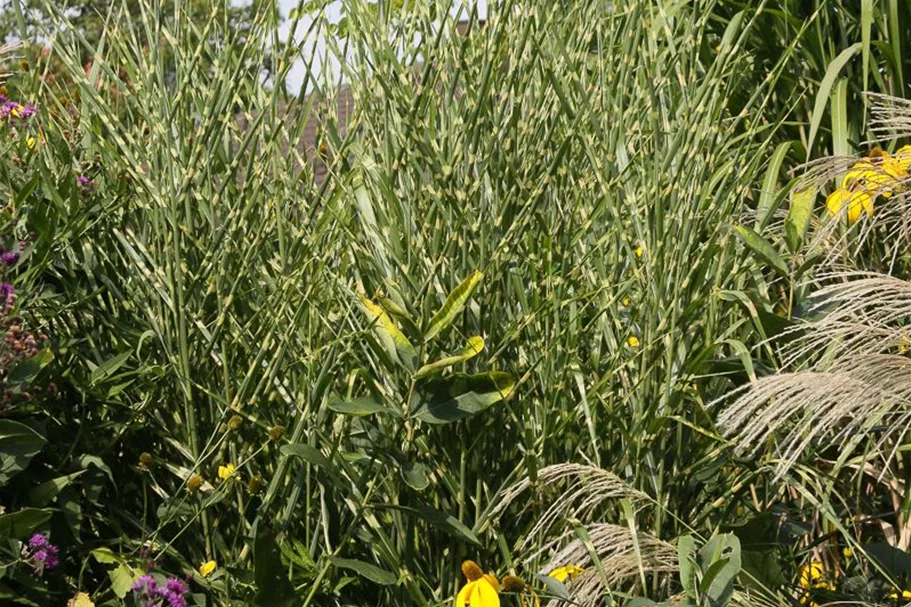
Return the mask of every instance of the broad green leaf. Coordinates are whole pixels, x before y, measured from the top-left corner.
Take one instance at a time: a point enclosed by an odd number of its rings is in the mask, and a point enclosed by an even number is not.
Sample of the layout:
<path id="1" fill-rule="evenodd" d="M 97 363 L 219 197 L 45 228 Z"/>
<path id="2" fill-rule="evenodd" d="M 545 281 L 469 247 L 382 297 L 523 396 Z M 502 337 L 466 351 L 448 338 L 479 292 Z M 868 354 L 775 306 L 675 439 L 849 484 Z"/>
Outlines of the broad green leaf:
<path id="1" fill-rule="evenodd" d="M 817 187 L 808 183 L 805 188 L 792 191 L 790 197 L 790 204 L 787 217 L 785 221 L 785 236 L 786 242 L 791 252 L 795 253 L 799 250 L 801 242 L 809 224 L 817 194 Z"/>
<path id="2" fill-rule="evenodd" d="M 396 583 L 397 579 L 396 575 L 369 563 L 363 561 L 351 559 L 345 559 L 337 557 L 331 557 L 330 560 L 334 566 L 356 572 L 360 576 L 380 585 L 392 585 Z"/>
<path id="3" fill-rule="evenodd" d="M 282 563 L 274 532 L 261 525 L 254 529 L 253 560 L 254 577 L 257 591 L 253 599 L 253 604 L 262 607 L 280 607 L 289 606 L 295 603 L 295 593 L 287 576 L 287 568 Z"/>
<path id="4" fill-rule="evenodd" d="M 707 542 L 699 551 L 697 557 L 697 562 L 703 575 L 700 585 L 700 593 L 709 607 L 726 607 L 733 592 L 735 580 L 741 569 L 741 551 L 739 539 L 732 533 L 717 535 Z"/>
<path id="5" fill-rule="evenodd" d="M 389 316 L 383 308 L 365 297 L 360 296 L 361 305 L 384 349 L 392 359 L 398 361 L 409 371 L 414 371 L 418 357 L 417 351 L 407 338 Z"/>
<path id="6" fill-rule="evenodd" d="M 14 476 L 26 468 L 33 457 L 43 448 L 47 441 L 41 434 L 22 423 L 6 419 L 0 419 L 0 486 L 4 485 Z"/>
<path id="7" fill-rule="evenodd" d="M 26 508 L 9 514 L 0 515 L 0 541 L 4 542 L 10 539 L 23 540 L 51 518 L 53 510 L 47 509 Z"/>
<path id="8" fill-rule="evenodd" d="M 402 477 L 406 484 L 417 491 L 421 491 L 427 488 L 430 484 L 427 472 L 427 467 L 420 463 L 408 462 L 400 468 Z"/>
<path id="9" fill-rule="evenodd" d="M 85 471 L 78 471 L 71 474 L 58 477 L 44 482 L 33 488 L 29 492 L 29 502 L 32 506 L 41 507 L 53 500 L 60 492 L 64 488 L 69 485 L 72 480 L 80 476 Z"/>
<path id="10" fill-rule="evenodd" d="M 414 379 L 421 379 L 439 372 L 450 366 L 464 362 L 474 357 L 484 349 L 485 343 L 482 337 L 478 336 L 474 336 L 469 338 L 466 346 L 457 352 L 434 362 L 423 366 L 415 373 Z"/>
<path id="11" fill-rule="evenodd" d="M 830 62 L 817 92 L 811 117 L 811 123 L 810 134 L 807 143 L 807 157 L 809 160 L 813 145 L 833 86 L 841 71 L 851 58 L 862 50 L 862 43 L 858 42 L 847 48 Z"/>
<path id="12" fill-rule="evenodd" d="M 327 405 L 329 409 L 338 413 L 354 416 L 364 416 L 382 412 L 388 412 L 387 408 L 370 398 L 361 398 L 345 399 L 337 396 L 330 399 Z"/>
<path id="13" fill-rule="evenodd" d="M 784 277 L 788 277 L 788 267 L 784 260 L 771 244 L 753 230 L 745 226 L 735 226 L 736 232 L 750 249 L 780 273 Z"/>
<path id="14" fill-rule="evenodd" d="M 35 355 L 19 362 L 12 367 L 7 378 L 10 389 L 16 393 L 20 393 L 32 387 L 34 380 L 39 372 L 54 360 L 54 355 L 52 350 L 45 348 Z"/>
<path id="15" fill-rule="evenodd" d="M 280 452 L 285 455 L 298 457 L 307 462 L 317 466 L 326 467 L 331 467 L 330 461 L 317 449 L 309 445 L 303 444 L 290 444 L 281 446 Z"/>
<path id="16" fill-rule="evenodd" d="M 430 321 L 424 333 L 424 339 L 427 343 L 451 324 L 453 320 L 461 311 L 474 289 L 483 277 L 483 272 L 476 270 L 459 284 L 449 295 L 441 308 Z"/>
<path id="17" fill-rule="evenodd" d="M 91 550 L 90 554 L 100 563 L 105 564 L 121 563 L 124 560 L 107 547 L 102 547 Z"/>
<path id="18" fill-rule="evenodd" d="M 567 587 L 562 583 L 548 575 L 538 574 L 535 577 L 545 588 L 546 593 L 552 597 L 561 599 L 567 601 L 571 598 Z"/>
<path id="19" fill-rule="evenodd" d="M 131 590 L 132 586 L 141 575 L 139 571 L 132 568 L 125 563 L 121 563 L 115 568 L 108 571 L 112 586 L 112 590 L 119 599 L 124 599 Z"/>
<path id="20" fill-rule="evenodd" d="M 460 538 L 476 545 L 481 545 L 480 541 L 472 530 L 463 523 L 453 516 L 426 505 L 419 505 L 416 510 L 417 514 L 432 525 L 442 529 L 452 535 Z"/>
<path id="21" fill-rule="evenodd" d="M 503 372 L 492 372 L 480 374 L 455 374 L 446 378 L 433 380 L 420 390 L 420 404 L 416 417 L 425 422 L 439 424 L 450 423 L 480 412 L 511 395 L 515 387 L 515 380 L 511 374 Z"/>
<path id="22" fill-rule="evenodd" d="M 692 535 L 684 535 L 677 539 L 679 577 L 683 589 L 686 594 L 691 597 L 697 597 L 696 586 L 696 573 L 694 567 L 695 541 Z"/>
<path id="23" fill-rule="evenodd" d="M 778 144 L 772 156 L 763 179 L 756 215 L 756 231 L 761 232 L 769 222 L 776 209 L 779 202 L 777 187 L 781 166 L 792 144 L 791 140 Z"/>

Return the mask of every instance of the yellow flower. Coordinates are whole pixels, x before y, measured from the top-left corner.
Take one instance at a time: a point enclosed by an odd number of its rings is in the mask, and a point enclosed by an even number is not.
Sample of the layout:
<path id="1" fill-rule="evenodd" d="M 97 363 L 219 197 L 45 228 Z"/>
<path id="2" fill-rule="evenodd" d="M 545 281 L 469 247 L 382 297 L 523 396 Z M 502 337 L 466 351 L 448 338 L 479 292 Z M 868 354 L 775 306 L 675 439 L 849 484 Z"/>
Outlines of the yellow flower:
<path id="1" fill-rule="evenodd" d="M 199 572 L 203 577 L 207 577 L 215 570 L 217 566 L 216 561 L 210 559 L 209 561 L 202 563 L 199 568 Z"/>
<path id="2" fill-rule="evenodd" d="M 235 468 L 233 464 L 229 463 L 225 465 L 218 467 L 218 476 L 220 480 L 225 480 L 231 477 L 235 473 Z"/>
<path id="3" fill-rule="evenodd" d="M 640 340 L 634 335 L 630 335 L 627 339 L 626 341 L 627 345 L 631 348 L 637 348 L 640 344 Z"/>
<path id="4" fill-rule="evenodd" d="M 861 160 L 853 165 L 851 169 L 844 176 L 841 188 L 857 192 L 864 192 L 875 198 L 879 194 L 889 197 L 892 193 L 892 189 L 899 185 L 896 177 L 892 176 L 886 168 L 885 160 L 881 166 L 872 163 L 868 160 Z M 898 166 L 894 164 L 889 164 L 890 170 L 898 173 Z"/>
<path id="5" fill-rule="evenodd" d="M 883 170 L 892 177 L 896 179 L 902 179 L 908 177 L 911 166 L 911 145 L 906 145 L 896 151 L 895 155 L 884 159 L 882 165 Z"/>
<path id="6" fill-rule="evenodd" d="M 73 598 L 68 601 L 67 607 L 95 607 L 95 605 L 88 594 L 84 592 L 78 592 Z"/>
<path id="7" fill-rule="evenodd" d="M 640 244 L 635 248 L 634 252 L 635 256 L 637 259 L 642 257 L 644 252 L 644 247 Z"/>
<path id="8" fill-rule="evenodd" d="M 32 150 L 35 146 L 36 142 L 36 140 L 34 136 L 29 136 L 26 141 L 27 147 Z"/>
<path id="9" fill-rule="evenodd" d="M 629 297 L 624 297 L 621 302 L 621 305 L 625 308 L 629 308 L 631 305 L 631 298 Z"/>
<path id="10" fill-rule="evenodd" d="M 848 205 L 847 216 L 849 223 L 853 224 L 859 219 L 862 211 L 866 212 L 868 216 L 872 217 L 873 213 L 873 197 L 868 191 L 858 191 L 854 192 L 844 188 L 839 188 L 830 194 L 826 200 L 826 206 L 831 217 L 837 217 L 846 203 Z"/>
<path id="11" fill-rule="evenodd" d="M 499 593 L 500 587 L 497 578 L 491 574 L 484 574 L 479 566 L 475 562 L 468 560 L 462 564 L 462 571 L 468 581 L 458 594 L 455 602 L 454 607 L 500 607 Z"/>
<path id="12" fill-rule="evenodd" d="M 201 476 L 194 474 L 188 479 L 187 484 L 187 490 L 190 492 L 194 492 L 198 490 L 203 484 L 203 480 Z"/>
<path id="13" fill-rule="evenodd" d="M 576 565 L 570 564 L 557 568 L 551 571 L 548 576 L 562 583 L 568 579 L 572 580 L 574 579 L 584 572 L 584 569 Z"/>
<path id="14" fill-rule="evenodd" d="M 799 572 L 799 584 L 801 588 L 808 589 L 812 587 L 819 587 L 819 583 L 825 584 L 825 581 L 821 581 L 823 574 L 823 567 L 821 562 L 817 561 L 812 562 L 802 566 Z"/>
<path id="15" fill-rule="evenodd" d="M 850 547 L 844 547 L 842 551 L 843 556 L 847 559 L 848 559 L 852 558 L 853 554 L 853 549 Z"/>

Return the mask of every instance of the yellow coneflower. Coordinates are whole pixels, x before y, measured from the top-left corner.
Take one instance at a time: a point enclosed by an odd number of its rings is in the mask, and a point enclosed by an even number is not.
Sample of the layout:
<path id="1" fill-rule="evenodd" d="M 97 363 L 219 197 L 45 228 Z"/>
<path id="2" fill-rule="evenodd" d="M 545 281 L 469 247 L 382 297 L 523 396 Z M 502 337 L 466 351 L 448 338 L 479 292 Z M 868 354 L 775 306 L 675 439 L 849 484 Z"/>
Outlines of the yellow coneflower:
<path id="1" fill-rule="evenodd" d="M 187 490 L 190 492 L 194 492 L 198 490 L 201 486 L 203 484 L 203 480 L 201 476 L 197 474 L 194 474 L 188 479 L 187 484 Z"/>
<path id="2" fill-rule="evenodd" d="M 838 216 L 842 209 L 847 205 L 847 218 L 849 223 L 854 224 L 860 217 L 862 212 L 866 212 L 869 217 L 873 217 L 874 206 L 873 197 L 868 191 L 864 190 L 855 191 L 843 188 L 839 188 L 830 194 L 827 198 L 825 203 L 830 216 L 834 217 Z"/>
<path id="3" fill-rule="evenodd" d="M 207 577 L 215 570 L 217 566 L 216 561 L 210 559 L 209 561 L 202 563 L 199 568 L 199 572 L 203 577 Z"/>
<path id="4" fill-rule="evenodd" d="M 500 587 L 497 578 L 491 574 L 484 574 L 479 565 L 473 561 L 467 559 L 462 566 L 462 571 L 468 581 L 457 595 L 454 607 L 500 607 L 499 593 Z"/>
<path id="5" fill-rule="evenodd" d="M 569 564 L 559 567 L 551 571 L 548 576 L 562 583 L 566 581 L 567 579 L 572 580 L 574 579 L 584 572 L 583 568 L 573 564 Z"/>

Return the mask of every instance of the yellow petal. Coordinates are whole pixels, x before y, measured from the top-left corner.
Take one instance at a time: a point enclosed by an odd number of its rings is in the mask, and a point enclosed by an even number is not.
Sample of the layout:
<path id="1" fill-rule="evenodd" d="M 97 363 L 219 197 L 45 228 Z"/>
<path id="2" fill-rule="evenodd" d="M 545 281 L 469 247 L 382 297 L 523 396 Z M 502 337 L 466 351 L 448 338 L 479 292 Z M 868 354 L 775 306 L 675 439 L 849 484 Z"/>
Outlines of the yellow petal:
<path id="1" fill-rule="evenodd" d="M 476 581 L 471 581 L 464 586 L 459 592 L 456 599 L 454 607 L 465 607 L 469 605 L 469 598 L 472 591 L 478 582 Z"/>
<path id="2" fill-rule="evenodd" d="M 476 583 L 475 589 L 470 596 L 470 607 L 500 607 L 500 601 L 497 592 L 493 586 L 485 578 Z"/>
<path id="3" fill-rule="evenodd" d="M 857 221 L 864 210 L 868 216 L 873 216 L 873 199 L 869 193 L 863 191 L 853 192 L 844 188 L 839 188 L 830 194 L 826 200 L 826 206 L 830 215 L 834 217 L 838 215 L 846 204 L 848 205 L 847 216 L 849 222 L 853 223 Z"/>
<path id="4" fill-rule="evenodd" d="M 204 577 L 206 577 L 212 573 L 216 568 L 216 563 L 213 559 L 202 564 L 199 568 L 200 574 Z"/>

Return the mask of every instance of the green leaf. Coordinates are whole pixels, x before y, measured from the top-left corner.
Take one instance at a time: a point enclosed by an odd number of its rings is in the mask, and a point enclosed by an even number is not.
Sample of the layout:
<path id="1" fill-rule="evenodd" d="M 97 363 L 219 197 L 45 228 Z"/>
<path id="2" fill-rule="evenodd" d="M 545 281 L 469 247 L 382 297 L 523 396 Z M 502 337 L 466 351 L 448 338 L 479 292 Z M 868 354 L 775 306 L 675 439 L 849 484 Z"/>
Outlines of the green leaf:
<path id="1" fill-rule="evenodd" d="M 418 360 L 418 353 L 411 343 L 389 316 L 383 308 L 365 297 L 360 296 L 361 307 L 368 319 L 372 324 L 374 332 L 386 352 L 394 361 L 398 361 L 409 371 L 413 372 Z"/>
<path id="2" fill-rule="evenodd" d="M 732 533 L 718 535 L 708 541 L 700 550 L 697 556 L 697 562 L 703 575 L 700 585 L 700 592 L 709 607 L 727 607 L 734 590 L 734 582 L 741 569 L 741 552 L 739 539 Z"/>
<path id="3" fill-rule="evenodd" d="M 254 605 L 265 607 L 281 607 L 293 604 L 295 600 L 295 594 L 286 574 L 287 569 L 282 563 L 281 558 L 273 532 L 260 525 L 255 531 L 253 553 L 254 578 L 257 590 L 253 600 Z"/>
<path id="4" fill-rule="evenodd" d="M 111 376 L 121 367 L 125 364 L 132 354 L 132 351 L 126 351 L 107 360 L 92 370 L 90 377 L 90 383 L 94 385 L 106 379 Z"/>
<path id="5" fill-rule="evenodd" d="M 392 585 L 396 583 L 397 579 L 396 575 L 369 563 L 358 560 L 335 557 L 331 557 L 330 560 L 334 566 L 356 572 L 360 576 L 380 585 Z"/>
<path id="6" fill-rule="evenodd" d="M 22 423 L 6 419 L 0 419 L 0 486 L 4 485 L 14 476 L 26 468 L 33 457 L 43 448 L 47 441 L 41 434 Z"/>
<path id="7" fill-rule="evenodd" d="M 411 462 L 407 462 L 400 468 L 402 477 L 406 484 L 413 489 L 420 491 L 425 489 L 430 485 L 430 481 L 428 477 L 426 466 L 420 463 Z"/>
<path id="8" fill-rule="evenodd" d="M 93 549 L 90 553 L 99 563 L 106 564 L 120 563 L 124 560 L 107 547 L 100 547 L 102 548 Z"/>
<path id="9" fill-rule="evenodd" d="M 46 481 L 31 489 L 28 495 L 30 505 L 37 507 L 42 507 L 51 501 L 67 486 L 76 478 L 85 472 L 79 471 L 71 474 L 62 476 Z"/>
<path id="10" fill-rule="evenodd" d="M 868 84 L 869 78 L 869 72 L 871 37 L 871 31 L 873 19 L 873 0 L 861 0 L 861 31 L 862 53 L 863 85 L 863 91 L 869 90 Z"/>
<path id="11" fill-rule="evenodd" d="M 298 457 L 311 464 L 322 467 L 331 467 L 331 462 L 317 449 L 309 445 L 303 444 L 289 444 L 281 446 L 280 452 L 285 455 Z"/>
<path id="12" fill-rule="evenodd" d="M 682 588 L 687 595 L 694 598 L 698 596 L 696 592 L 696 578 L 694 566 L 695 540 L 692 535 L 685 535 L 678 538 L 677 543 L 679 576 Z"/>
<path id="13" fill-rule="evenodd" d="M 483 272 L 476 270 L 459 284 L 449 295 L 441 308 L 430 321 L 424 333 L 425 343 L 430 341 L 444 329 L 450 325 L 454 319 L 461 311 L 474 289 L 483 277 Z"/>
<path id="14" fill-rule="evenodd" d="M 778 196 L 777 185 L 781 166 L 792 144 L 791 140 L 778 144 L 772 156 L 763 180 L 756 215 L 756 229 L 759 233 L 767 225 L 775 211 L 780 200 Z"/>
<path id="15" fill-rule="evenodd" d="M 515 380 L 511 374 L 503 372 L 491 372 L 480 374 L 455 374 L 447 378 L 433 380 L 420 390 L 421 403 L 417 410 L 416 418 L 429 423 L 440 424 L 450 423 L 480 412 L 511 395 L 515 387 Z"/>
<path id="16" fill-rule="evenodd" d="M 453 516 L 426 505 L 420 505 L 415 509 L 418 515 L 432 525 L 437 527 L 456 537 L 460 538 L 476 545 L 481 545 L 480 541 L 472 530 L 463 523 Z"/>
<path id="17" fill-rule="evenodd" d="M 122 563 L 115 568 L 107 572 L 112 584 L 112 589 L 115 595 L 120 599 L 124 599 L 131 590 L 132 587 L 141 574 L 126 564 Z"/>
<path id="18" fill-rule="evenodd" d="M 414 378 L 416 380 L 435 374 L 450 366 L 464 362 L 474 357 L 484 349 L 485 343 L 482 337 L 478 336 L 474 336 L 469 338 L 465 347 L 456 353 L 429 364 L 423 366 L 415 373 Z"/>
<path id="19" fill-rule="evenodd" d="M 0 541 L 5 541 L 9 539 L 23 540 L 51 518 L 53 510 L 47 509 L 26 508 L 9 514 L 0 515 Z"/>
<path id="20" fill-rule="evenodd" d="M 862 50 L 862 43 L 858 42 L 847 48 L 831 61 L 828 66 L 817 93 L 811 118 L 810 134 L 807 143 L 807 158 L 809 159 L 816 136 L 823 117 L 825 108 L 830 96 L 831 90 L 841 71 L 851 58 Z"/>
<path id="21" fill-rule="evenodd" d="M 80 465 L 84 470 L 88 470 L 93 467 L 105 473 L 113 484 L 114 480 L 113 474 L 110 468 L 100 457 L 92 455 L 83 455 L 80 459 Z"/>
<path id="22" fill-rule="evenodd" d="M 20 393 L 31 387 L 38 373 L 54 360 L 54 354 L 49 348 L 45 348 L 36 355 L 21 361 L 10 370 L 8 377 L 9 388 L 16 393 Z"/>
<path id="23" fill-rule="evenodd" d="M 553 597 L 567 601 L 571 599 L 568 589 L 564 584 L 553 578 L 547 575 L 538 574 L 534 577 L 545 587 L 547 594 Z"/>
<path id="24" fill-rule="evenodd" d="M 770 243 L 752 229 L 742 225 L 734 227 L 736 232 L 744 242 L 748 248 L 758 255 L 780 273 L 784 277 L 788 277 L 788 268 L 785 261 Z"/>
<path id="25" fill-rule="evenodd" d="M 847 102 L 848 79 L 842 78 L 835 87 L 831 99 L 831 113 L 833 148 L 833 153 L 837 156 L 846 156 L 850 154 L 851 150 L 848 141 Z"/>
<path id="26" fill-rule="evenodd" d="M 381 412 L 388 412 L 387 408 L 370 398 L 364 398 L 344 399 L 338 396 L 329 399 L 329 401 L 327 405 L 329 409 L 335 412 L 358 417 L 370 415 Z"/>
<path id="27" fill-rule="evenodd" d="M 816 186 L 808 184 L 805 188 L 791 192 L 791 204 L 788 208 L 788 215 L 784 222 L 785 241 L 792 253 L 796 253 L 800 248 L 800 243 L 810 224 L 810 218 L 813 214 L 813 206 L 816 201 Z"/>

